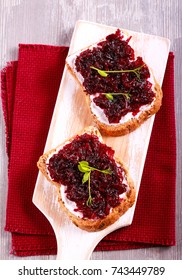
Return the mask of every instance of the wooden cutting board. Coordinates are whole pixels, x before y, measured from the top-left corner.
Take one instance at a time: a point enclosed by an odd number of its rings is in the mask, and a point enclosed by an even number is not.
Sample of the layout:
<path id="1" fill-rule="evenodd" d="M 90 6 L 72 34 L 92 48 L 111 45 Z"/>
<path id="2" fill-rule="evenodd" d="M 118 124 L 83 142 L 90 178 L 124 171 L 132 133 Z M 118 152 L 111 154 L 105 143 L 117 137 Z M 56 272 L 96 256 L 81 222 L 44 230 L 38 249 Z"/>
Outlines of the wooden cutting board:
<path id="1" fill-rule="evenodd" d="M 130 225 L 133 219 L 136 204 L 131 208 L 114 224 L 102 231 L 90 233 L 76 227 L 63 212 L 58 203 L 56 188 L 47 181 L 43 175 L 39 172 L 33 196 L 33 202 L 47 218 L 51 224 L 55 232 L 58 248 L 57 259 L 89 259 L 95 247 L 102 238 L 111 232 L 119 228 Z M 93 124 L 85 100 L 79 96 L 80 87 L 65 67 L 51 124 L 45 147 L 45 152 L 55 147 L 81 130 L 85 127 Z M 129 169 L 134 182 L 137 193 L 138 194 L 151 133 L 155 116 L 153 116 L 144 123 L 140 128 L 126 136 L 116 137 L 103 137 L 106 144 L 114 149 L 117 155 L 125 162 Z M 161 86 L 162 84 L 164 75 L 169 51 L 170 41 L 166 38 L 125 30 L 123 31 L 132 36 L 130 44 L 135 50 L 136 56 L 141 56 L 146 64 L 152 69 L 156 79 Z M 78 21 L 75 26 L 69 50 L 69 55 L 100 40 L 109 34 L 115 32 L 117 28 L 90 22 L 82 21 Z"/>

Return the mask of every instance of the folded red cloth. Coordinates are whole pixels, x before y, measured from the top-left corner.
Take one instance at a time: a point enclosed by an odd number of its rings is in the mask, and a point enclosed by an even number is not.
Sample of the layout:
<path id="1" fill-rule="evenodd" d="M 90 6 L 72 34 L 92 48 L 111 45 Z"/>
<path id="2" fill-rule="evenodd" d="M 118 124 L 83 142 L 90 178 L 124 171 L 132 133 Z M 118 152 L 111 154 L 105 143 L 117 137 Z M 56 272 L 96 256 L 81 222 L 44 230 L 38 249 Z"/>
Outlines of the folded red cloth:
<path id="1" fill-rule="evenodd" d="M 9 157 L 9 176 L 6 221 L 5 230 L 12 232 L 12 253 L 19 256 L 51 254 L 56 254 L 56 241 L 53 230 L 44 216 L 32 203 L 32 197 L 38 172 L 36 162 L 43 151 L 56 99 L 68 49 L 67 47 L 60 47 L 40 45 L 20 45 L 18 62 L 8 63 L 7 67 L 2 71 L 2 101 L 6 126 L 7 149 Z M 117 250 L 157 246 L 170 246 L 175 245 L 175 186 L 176 164 L 176 148 L 174 106 L 174 55 L 170 52 L 163 85 L 163 106 L 156 116 L 149 147 L 139 194 L 133 222 L 131 226 L 117 230 L 106 237 L 97 245 L 96 250 Z"/>

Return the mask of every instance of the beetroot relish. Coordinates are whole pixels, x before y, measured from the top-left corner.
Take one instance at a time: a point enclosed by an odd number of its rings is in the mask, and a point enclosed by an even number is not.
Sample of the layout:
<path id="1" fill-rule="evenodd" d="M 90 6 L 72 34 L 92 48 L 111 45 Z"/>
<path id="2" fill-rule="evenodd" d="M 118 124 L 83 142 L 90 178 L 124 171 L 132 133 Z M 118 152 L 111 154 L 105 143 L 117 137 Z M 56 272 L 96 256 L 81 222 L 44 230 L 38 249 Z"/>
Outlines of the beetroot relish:
<path id="1" fill-rule="evenodd" d="M 84 135 L 78 136 L 71 142 L 67 144 L 56 154 L 55 154 L 49 159 L 48 168 L 52 180 L 61 184 L 67 186 L 66 193 L 66 197 L 70 200 L 76 203 L 76 211 L 82 212 L 84 218 L 95 219 L 104 217 L 109 214 L 111 208 L 115 207 L 120 204 L 121 200 L 118 196 L 126 191 L 126 186 L 123 182 L 123 169 L 116 164 L 114 158 L 114 152 L 111 148 L 100 142 L 97 136 L 85 133 Z M 88 182 L 82 184 L 83 173 L 78 170 L 78 163 L 81 161 L 87 161 L 89 165 L 100 170 L 104 170 L 110 168 L 113 174 L 104 174 L 95 170 L 91 172 L 91 191 L 92 201 L 91 205 L 87 206 L 88 194 Z"/>
<path id="2" fill-rule="evenodd" d="M 141 57 L 137 57 L 135 61 L 134 51 L 129 44 L 131 37 L 126 40 L 124 40 L 120 30 L 118 29 L 115 34 L 111 34 L 106 37 L 106 40 L 99 43 L 92 49 L 88 49 L 80 53 L 75 62 L 76 70 L 81 73 L 84 79 L 83 84 L 87 93 L 91 95 L 93 94 L 100 93 L 99 95 L 93 99 L 96 105 L 103 109 L 110 123 L 118 123 L 122 116 L 126 115 L 128 112 L 132 112 L 135 116 L 138 112 L 140 107 L 143 105 L 149 104 L 153 101 L 155 94 L 152 90 L 152 84 L 147 80 L 150 76 L 149 70 L 147 66 L 143 61 Z M 101 70 L 107 71 L 120 70 L 128 70 L 135 69 L 141 66 L 139 79 L 133 72 L 127 73 L 111 73 L 106 77 L 102 77 L 96 70 L 89 68 L 93 66 Z M 102 93 L 130 93 L 130 98 L 128 99 L 122 95 L 114 96 L 113 100 L 108 100 L 106 96 Z"/>

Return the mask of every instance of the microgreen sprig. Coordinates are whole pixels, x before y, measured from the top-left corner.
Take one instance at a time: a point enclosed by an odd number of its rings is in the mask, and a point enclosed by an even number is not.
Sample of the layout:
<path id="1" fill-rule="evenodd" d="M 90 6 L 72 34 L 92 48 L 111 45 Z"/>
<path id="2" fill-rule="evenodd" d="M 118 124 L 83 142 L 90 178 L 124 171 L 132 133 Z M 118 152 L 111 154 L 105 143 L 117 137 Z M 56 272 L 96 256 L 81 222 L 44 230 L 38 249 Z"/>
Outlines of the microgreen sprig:
<path id="1" fill-rule="evenodd" d="M 122 95 L 122 96 L 126 97 L 127 101 L 128 99 L 129 101 L 131 94 L 128 92 L 124 93 L 104 93 L 104 95 L 105 95 L 107 99 L 112 100 L 114 99 L 114 96 Z"/>
<path id="2" fill-rule="evenodd" d="M 100 170 L 96 168 L 89 166 L 89 163 L 86 161 L 80 161 L 78 165 L 78 168 L 80 172 L 84 173 L 82 180 L 82 182 L 83 184 L 88 181 L 88 196 L 89 194 L 88 199 L 86 203 L 88 207 L 89 206 L 92 204 L 91 188 L 90 185 L 91 181 L 90 179 L 91 171 L 94 171 L 95 170 L 105 174 L 112 174 L 112 172 L 109 168 L 104 170 Z"/>
<path id="3" fill-rule="evenodd" d="M 140 79 L 140 71 L 143 66 L 144 66 L 144 64 L 134 69 L 116 70 L 102 70 L 93 66 L 90 66 L 90 68 L 96 70 L 100 76 L 101 75 L 102 77 L 106 77 L 109 75 L 107 74 L 114 73 L 134 73 L 137 77 L 139 81 Z"/>

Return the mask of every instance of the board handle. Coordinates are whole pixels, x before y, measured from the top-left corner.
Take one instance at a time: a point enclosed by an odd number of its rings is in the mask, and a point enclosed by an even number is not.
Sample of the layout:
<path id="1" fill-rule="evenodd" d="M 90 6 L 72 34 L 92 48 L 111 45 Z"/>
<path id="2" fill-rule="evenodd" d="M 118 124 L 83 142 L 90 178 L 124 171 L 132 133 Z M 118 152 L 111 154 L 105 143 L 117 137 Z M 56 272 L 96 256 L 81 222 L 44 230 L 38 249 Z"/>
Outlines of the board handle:
<path id="1" fill-rule="evenodd" d="M 132 207 L 117 221 L 115 223 L 103 230 L 95 232 L 88 232 L 79 228 L 75 226 L 69 218 L 63 213 L 62 218 L 59 225 L 57 224 L 52 225 L 55 232 L 56 237 L 57 241 L 57 260 L 89 260 L 94 250 L 97 245 L 105 236 L 114 231 L 122 227 L 131 225 L 133 219 L 134 207 Z"/>
<path id="2" fill-rule="evenodd" d="M 63 224 L 59 228 L 57 225 L 53 225 L 57 241 L 57 255 L 56 259 L 59 260 L 89 260 L 91 256 L 93 251 L 102 238 L 105 236 L 104 232 L 89 232 L 82 230 L 74 225 L 71 221 L 67 220 L 65 220 Z"/>

